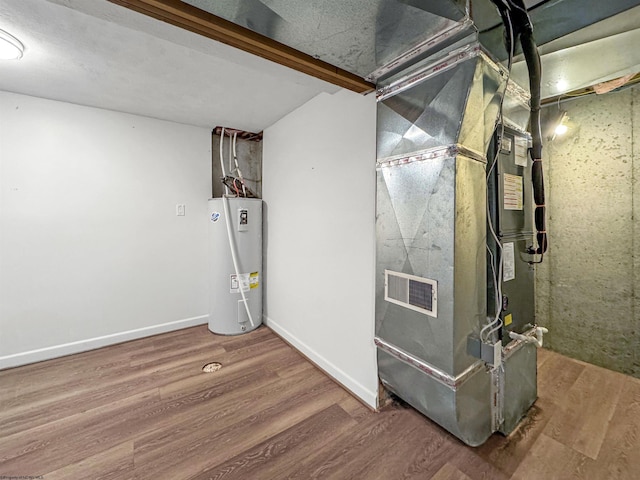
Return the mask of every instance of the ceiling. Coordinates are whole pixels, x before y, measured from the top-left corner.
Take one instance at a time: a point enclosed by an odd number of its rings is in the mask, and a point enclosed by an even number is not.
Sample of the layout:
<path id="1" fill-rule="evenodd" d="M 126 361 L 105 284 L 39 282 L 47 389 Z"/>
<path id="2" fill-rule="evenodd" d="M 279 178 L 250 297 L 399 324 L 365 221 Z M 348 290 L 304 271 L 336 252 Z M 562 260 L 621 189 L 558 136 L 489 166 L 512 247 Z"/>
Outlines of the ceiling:
<path id="1" fill-rule="evenodd" d="M 623 12 L 605 19 L 553 40 L 539 47 L 543 71 L 541 93 L 543 99 L 557 97 L 571 91 L 577 90 L 627 75 L 640 72 L 640 48 L 636 48 L 640 43 L 640 6 L 636 6 Z M 528 76 L 525 63 L 519 56 L 513 66 L 512 77 L 523 86 L 528 86 Z"/>
<path id="2" fill-rule="evenodd" d="M 0 63 L 0 90 L 25 94 L 211 128 L 218 125 L 259 132 L 321 92 L 334 93 L 341 88 L 328 82 L 104 0 L 0 0 L 0 27 L 21 39 L 27 48 L 21 60 Z M 337 66 L 347 74 L 370 78 L 401 54 L 423 44 L 435 34 L 453 28 L 465 20 L 465 0 L 432 1 L 422 0 L 233 0 L 135 0 L 140 3 L 183 7 L 216 16 L 293 48 L 331 68 Z M 640 44 L 640 5 L 607 19 L 608 12 L 594 12 L 616 4 L 619 11 L 639 2 L 628 0 L 594 1 L 598 8 L 586 9 L 583 0 L 526 0 L 535 23 L 537 14 L 543 20 L 535 27 L 538 34 L 547 40 L 541 48 L 543 67 L 542 97 L 550 97 L 640 70 L 640 49 L 629 47 Z M 499 20 L 489 0 L 474 0 L 472 5 L 478 28 L 495 37 L 492 41 L 501 47 L 501 27 L 493 28 Z M 524 86 L 528 85 L 525 63 L 516 57 L 512 76 Z M 559 11 L 570 12 L 562 17 L 553 17 Z M 127 4 L 131 0 L 110 0 Z"/>
<path id="3" fill-rule="evenodd" d="M 125 112 L 209 128 L 221 125 L 254 132 L 260 131 L 321 92 L 335 93 L 339 87 L 291 69 L 102 0 L 1 0 L 0 5 L 0 28 L 19 38 L 25 46 L 24 57 L 18 61 L 5 61 L 0 64 L 0 90 Z"/>
<path id="4" fill-rule="evenodd" d="M 444 30 L 452 27 L 465 16 L 465 0 L 430 1 L 418 0 L 330 0 L 312 1 L 270 0 L 182 0 L 187 3 L 317 58 L 363 77 L 367 77 L 381 66 L 390 63 L 414 46 Z"/>

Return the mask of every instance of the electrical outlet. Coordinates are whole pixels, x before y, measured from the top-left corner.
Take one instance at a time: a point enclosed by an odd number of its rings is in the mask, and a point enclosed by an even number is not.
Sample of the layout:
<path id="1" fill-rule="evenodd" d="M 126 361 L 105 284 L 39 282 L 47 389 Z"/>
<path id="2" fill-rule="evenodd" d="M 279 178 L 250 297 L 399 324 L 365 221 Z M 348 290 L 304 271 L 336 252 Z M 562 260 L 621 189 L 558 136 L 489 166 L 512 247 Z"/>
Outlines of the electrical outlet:
<path id="1" fill-rule="evenodd" d="M 179 216 L 184 216 L 185 214 L 185 204 L 176 204 L 176 215 Z"/>

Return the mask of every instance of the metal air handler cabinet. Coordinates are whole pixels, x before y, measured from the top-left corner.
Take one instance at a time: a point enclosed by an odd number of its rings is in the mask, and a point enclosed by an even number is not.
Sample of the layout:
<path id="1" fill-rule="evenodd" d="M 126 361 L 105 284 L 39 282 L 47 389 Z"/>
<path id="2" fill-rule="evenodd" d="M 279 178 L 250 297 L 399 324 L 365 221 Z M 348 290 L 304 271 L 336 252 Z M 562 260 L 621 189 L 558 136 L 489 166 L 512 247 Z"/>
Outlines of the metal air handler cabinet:
<path id="1" fill-rule="evenodd" d="M 235 335 L 254 330 L 262 323 L 262 200 L 251 198 L 214 198 L 208 200 L 209 226 L 209 275 L 210 283 L 209 330 L 215 334 Z M 233 259 L 234 253 L 237 260 L 238 273 L 236 270 Z M 249 313 L 246 309 L 244 298 L 247 302 Z M 230 215 L 226 218 L 226 210 Z"/>
<path id="2" fill-rule="evenodd" d="M 420 62 L 379 85 L 377 115 L 377 200 L 376 337 L 379 378 L 385 387 L 469 445 L 479 446 L 494 432 L 510 433 L 536 398 L 536 347 L 509 341 L 509 330 L 520 332 L 533 321 L 533 275 L 523 251 L 533 242 L 528 212 L 528 178 L 523 172 L 531 166 L 515 165 L 515 154 L 523 165 L 527 160 L 520 157 L 523 146 L 526 153 L 526 134 L 508 130 L 512 147 L 500 153 L 499 164 L 487 187 L 487 151 L 496 152 L 494 132 L 500 109 L 505 117 L 523 129 L 529 119 L 528 100 L 518 85 L 506 83 L 507 73 L 487 56 L 474 41 Z M 504 291 L 512 300 L 501 319 L 513 322 L 486 344 L 493 353 L 491 360 L 484 360 L 478 338 L 495 311 L 494 285 L 488 281 L 487 219 L 498 223 L 499 239 L 509 249 L 512 280 L 505 282 Z M 500 253 L 495 245 L 490 245 L 494 257 Z M 511 198 L 514 189 L 522 196 Z M 506 211 L 504 202 L 494 203 L 508 197 Z"/>

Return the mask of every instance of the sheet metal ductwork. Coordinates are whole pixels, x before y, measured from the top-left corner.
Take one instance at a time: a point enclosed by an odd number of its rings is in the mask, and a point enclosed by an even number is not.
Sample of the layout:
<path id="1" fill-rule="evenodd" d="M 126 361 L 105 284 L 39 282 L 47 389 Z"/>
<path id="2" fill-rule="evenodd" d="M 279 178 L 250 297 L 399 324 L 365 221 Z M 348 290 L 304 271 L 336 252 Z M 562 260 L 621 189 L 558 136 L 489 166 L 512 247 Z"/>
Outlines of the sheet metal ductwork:
<path id="1" fill-rule="evenodd" d="M 511 82 L 507 83 L 508 73 L 485 53 L 475 33 L 378 84 L 377 179 L 377 232 L 376 343 L 378 350 L 379 375 L 383 385 L 469 445 L 480 445 L 495 431 L 511 432 L 536 398 L 536 349 L 531 343 L 506 339 L 492 349 L 488 358 L 479 337 L 490 313 L 487 274 L 487 152 L 494 143 L 494 133 L 502 105 L 503 121 L 517 137 L 527 139 L 525 131 L 529 115 L 527 92 Z M 521 325 L 520 333 L 533 326 L 534 318 L 530 318 L 531 325 Z"/>
<path id="2" fill-rule="evenodd" d="M 376 341 L 380 379 L 387 388 L 471 446 L 483 443 L 494 431 L 511 432 L 536 399 L 536 331 L 533 303 L 533 270 L 527 250 L 535 244 L 531 217 L 531 163 L 526 154 L 531 138 L 525 131 L 530 117 L 527 91 L 509 80 L 507 71 L 494 60 L 504 58 L 503 30 L 494 0 L 328 0 L 324 2 L 248 0 L 239 1 L 185 0 L 188 3 L 377 83 L 377 202 Z M 562 2 L 509 0 L 509 4 L 521 9 L 514 17 L 523 17 L 523 9 L 537 6 L 546 13 Z M 562 36 L 551 23 L 545 25 L 546 38 Z M 508 264 L 508 276 L 498 270 L 496 260 Z M 488 225 L 495 225 L 497 236 L 488 236 Z"/>
<path id="3" fill-rule="evenodd" d="M 480 42 L 492 56 L 502 61 L 507 58 L 504 42 L 504 28 L 494 2 L 490 0 L 324 0 L 320 2 L 304 0 L 181 0 L 185 4 L 229 21 L 375 83 L 406 65 L 438 52 L 451 41 L 474 31 L 480 32 Z M 604 2 L 590 2 L 586 9 L 583 0 L 523 0 L 535 27 L 537 45 L 554 44 L 554 40 L 561 39 L 560 45 L 553 47 L 568 50 L 544 58 L 546 77 L 542 90 L 544 98 L 618 77 L 638 63 L 622 54 L 616 56 L 616 66 L 607 65 L 611 62 L 592 62 L 594 56 L 602 56 L 604 52 L 629 52 L 627 46 L 633 44 L 633 32 L 627 32 L 600 30 L 597 24 L 616 15 L 625 15 L 617 23 L 626 23 L 628 29 L 637 29 L 637 22 L 628 23 L 628 11 L 639 8 L 637 0 L 608 0 Z M 163 18 L 171 23 L 176 15 L 177 5 L 170 6 L 154 0 L 110 0 L 122 4 L 141 2 L 154 5 L 143 12 L 161 10 L 165 12 Z M 512 75 L 524 84 L 527 80 L 523 66 L 517 57 Z M 586 33 L 584 28 L 595 23 L 597 27 Z M 561 89 L 555 85 L 561 79 L 567 84 Z M 586 43 L 577 51 L 567 48 Z M 566 75 L 571 70 L 579 74 Z M 572 31 L 586 34 L 572 35 Z M 521 49 L 516 45 L 516 55 Z M 566 68 L 570 61 L 572 69 Z"/>

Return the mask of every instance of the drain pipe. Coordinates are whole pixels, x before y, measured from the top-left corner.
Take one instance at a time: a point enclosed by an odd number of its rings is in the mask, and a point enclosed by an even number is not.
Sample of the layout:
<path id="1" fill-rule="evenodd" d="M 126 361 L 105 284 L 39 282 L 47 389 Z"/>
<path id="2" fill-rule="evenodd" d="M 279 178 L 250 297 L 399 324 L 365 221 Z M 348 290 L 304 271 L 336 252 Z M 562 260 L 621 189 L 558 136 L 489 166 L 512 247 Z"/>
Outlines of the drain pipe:
<path id="1" fill-rule="evenodd" d="M 229 206 L 228 204 L 229 200 L 228 195 L 223 195 L 223 205 L 226 222 L 227 231 L 232 258 L 237 280 L 238 280 L 238 285 L 249 321 L 254 328 L 255 326 L 248 304 L 247 300 L 240 277 L 235 243 L 231 231 L 232 226 L 229 211 Z"/>
<path id="2" fill-rule="evenodd" d="M 244 179 L 241 171 L 239 166 L 236 152 L 236 148 L 237 132 L 234 132 L 233 139 L 233 157 L 235 166 L 235 170 L 237 173 L 239 178 L 242 185 L 243 196 L 246 197 L 246 189 Z"/>
<path id="3" fill-rule="evenodd" d="M 510 338 L 521 341 L 527 343 L 531 343 L 535 345 L 539 348 L 543 347 L 543 334 L 548 333 L 548 329 L 543 327 L 536 327 L 535 332 L 536 336 L 521 334 L 514 332 L 509 332 Z"/>
<path id="4" fill-rule="evenodd" d="M 220 139 L 219 152 L 221 168 L 222 170 L 222 175 L 223 183 L 225 194 L 229 194 L 229 189 L 224 180 L 226 178 L 226 174 L 224 165 L 223 156 L 223 144 L 225 132 L 225 128 L 223 127 L 221 128 Z"/>
<path id="5" fill-rule="evenodd" d="M 228 240 L 237 281 L 238 281 L 238 285 L 249 321 L 252 327 L 256 327 L 252 317 L 240 277 L 236 248 L 232 233 L 232 224 L 229 211 L 229 190 L 225 183 L 225 193 L 222 197 Z M 223 150 L 224 128 L 222 128 L 220 142 L 220 160 L 223 176 L 224 179 L 226 176 L 224 167 Z"/>

